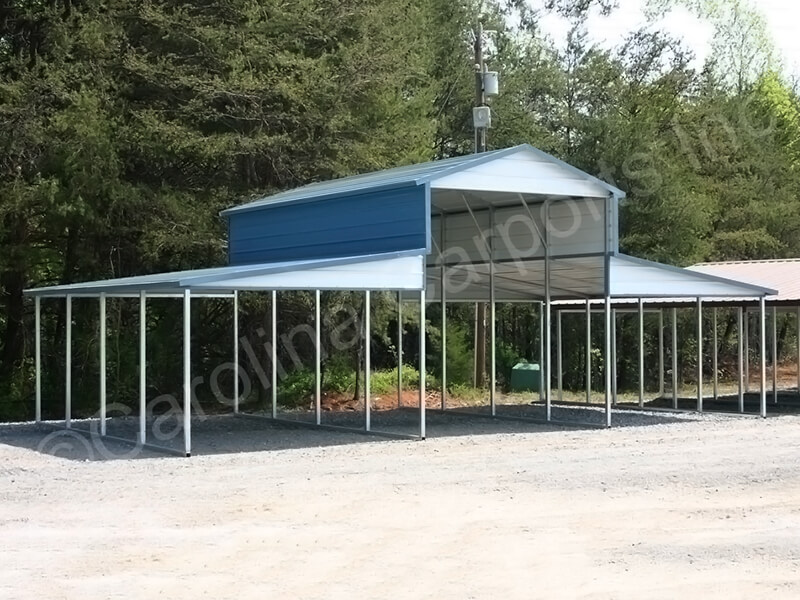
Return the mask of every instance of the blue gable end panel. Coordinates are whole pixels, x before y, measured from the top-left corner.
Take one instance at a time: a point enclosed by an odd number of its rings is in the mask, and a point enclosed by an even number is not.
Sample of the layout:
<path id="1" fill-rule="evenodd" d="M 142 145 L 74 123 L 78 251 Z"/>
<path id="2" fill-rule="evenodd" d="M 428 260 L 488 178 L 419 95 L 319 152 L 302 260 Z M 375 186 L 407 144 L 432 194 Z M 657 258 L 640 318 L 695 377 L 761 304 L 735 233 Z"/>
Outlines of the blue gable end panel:
<path id="1" fill-rule="evenodd" d="M 400 187 L 331 196 L 306 202 L 300 200 L 261 207 L 229 215 L 229 265 L 363 255 L 428 248 L 429 229 L 426 185 L 405 185 Z"/>

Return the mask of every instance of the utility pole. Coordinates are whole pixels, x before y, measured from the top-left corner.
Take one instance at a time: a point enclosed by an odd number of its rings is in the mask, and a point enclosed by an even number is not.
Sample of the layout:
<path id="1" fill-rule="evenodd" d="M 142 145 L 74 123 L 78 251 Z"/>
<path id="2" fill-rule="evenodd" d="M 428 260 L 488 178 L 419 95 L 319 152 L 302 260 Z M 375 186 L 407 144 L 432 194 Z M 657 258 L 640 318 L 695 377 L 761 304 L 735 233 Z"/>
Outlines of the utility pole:
<path id="1" fill-rule="evenodd" d="M 474 52 L 475 68 L 475 89 L 476 93 L 475 102 L 476 107 L 486 106 L 486 97 L 484 89 L 484 81 L 485 65 L 483 53 L 483 27 L 480 22 L 475 32 Z M 481 153 L 486 151 L 486 127 L 475 127 L 475 153 Z"/>
<path id="2" fill-rule="evenodd" d="M 483 388 L 485 384 L 486 364 L 486 303 L 479 302 L 475 304 L 474 369 L 474 387 Z M 483 52 L 483 24 L 479 22 L 474 34 L 475 93 L 475 107 L 485 106 L 486 100 L 484 89 L 484 76 L 485 68 Z M 475 154 L 486 152 L 486 127 L 475 127 Z"/>

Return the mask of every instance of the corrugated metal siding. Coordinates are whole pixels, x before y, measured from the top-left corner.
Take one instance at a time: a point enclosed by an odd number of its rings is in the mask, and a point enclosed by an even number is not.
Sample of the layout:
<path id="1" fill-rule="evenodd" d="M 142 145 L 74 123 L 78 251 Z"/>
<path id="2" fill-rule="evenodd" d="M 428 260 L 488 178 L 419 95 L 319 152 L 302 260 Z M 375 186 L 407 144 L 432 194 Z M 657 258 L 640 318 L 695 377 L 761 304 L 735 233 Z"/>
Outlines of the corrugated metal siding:
<path id="1" fill-rule="evenodd" d="M 551 257 L 563 257 L 603 253 L 605 248 L 603 211 L 605 202 L 601 199 L 582 198 L 553 202 L 549 208 L 549 244 Z M 498 261 L 518 260 L 545 256 L 544 247 L 537 232 L 544 232 L 544 204 L 529 204 L 531 214 L 522 206 L 496 209 L 494 220 L 494 259 Z M 491 234 L 489 211 L 483 210 L 470 213 L 449 214 L 445 216 L 446 230 L 445 235 L 447 264 L 488 261 L 488 251 L 481 237 L 481 230 L 488 241 Z M 443 250 L 440 238 L 441 216 L 434 216 L 432 230 L 435 247 Z M 428 258 L 428 264 L 436 264 L 441 260 L 436 252 Z"/>
<path id="2" fill-rule="evenodd" d="M 270 205 L 254 210 L 229 215 L 229 264 L 247 264 L 272 261 L 335 257 L 419 249 L 428 247 L 428 212 L 426 186 L 412 185 L 377 191 L 338 195 L 317 202 Z"/>

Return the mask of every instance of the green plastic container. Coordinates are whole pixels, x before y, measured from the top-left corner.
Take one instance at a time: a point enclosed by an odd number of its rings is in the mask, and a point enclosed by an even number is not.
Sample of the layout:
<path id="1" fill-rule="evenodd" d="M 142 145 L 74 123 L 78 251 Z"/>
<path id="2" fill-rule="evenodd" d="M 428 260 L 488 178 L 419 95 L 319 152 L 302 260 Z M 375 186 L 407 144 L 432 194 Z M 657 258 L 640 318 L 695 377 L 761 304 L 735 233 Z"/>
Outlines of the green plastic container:
<path id="1" fill-rule="evenodd" d="M 540 381 L 540 366 L 535 363 L 521 362 L 512 367 L 510 386 L 512 392 L 535 391 L 539 391 Z"/>

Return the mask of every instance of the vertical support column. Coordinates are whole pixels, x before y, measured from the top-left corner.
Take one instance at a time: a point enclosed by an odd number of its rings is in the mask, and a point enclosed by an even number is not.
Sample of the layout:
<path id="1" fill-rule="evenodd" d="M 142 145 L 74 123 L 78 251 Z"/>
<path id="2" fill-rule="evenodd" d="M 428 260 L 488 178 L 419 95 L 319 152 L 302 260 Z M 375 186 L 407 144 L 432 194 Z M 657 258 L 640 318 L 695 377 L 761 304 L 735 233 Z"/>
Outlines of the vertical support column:
<path id="1" fill-rule="evenodd" d="M 71 400 L 72 392 L 72 296 L 68 294 L 66 297 L 66 315 L 65 319 L 66 323 L 66 339 L 65 343 L 66 347 L 65 362 L 65 424 L 66 428 L 71 428 L 72 398 Z"/>
<path id="2" fill-rule="evenodd" d="M 719 398 L 718 390 L 718 311 L 717 307 L 713 307 L 712 312 L 713 323 L 712 338 L 713 351 L 712 354 L 713 384 L 713 397 L 715 401 Z"/>
<path id="3" fill-rule="evenodd" d="M 35 304 L 35 422 L 40 423 L 42 419 L 41 368 L 41 297 L 37 295 L 34 300 Z"/>
<path id="4" fill-rule="evenodd" d="M 315 292 L 315 421 L 317 425 L 321 425 L 321 293 L 318 288 Z M 369 292 L 367 292 L 367 300 L 369 297 Z"/>
<path id="5" fill-rule="evenodd" d="M 772 359 L 772 377 L 773 399 L 773 404 L 778 404 L 778 393 L 777 376 L 778 368 L 777 343 L 777 306 L 773 306 L 772 313 L 772 353 L 771 351 Z"/>
<path id="6" fill-rule="evenodd" d="M 491 412 L 492 416 L 496 416 L 496 305 L 495 282 L 494 245 L 494 208 L 490 208 L 489 256 L 490 294 L 490 398 Z"/>
<path id="7" fill-rule="evenodd" d="M 238 290 L 234 290 L 233 295 L 233 336 L 234 340 L 233 349 L 233 390 L 234 394 L 233 411 L 236 415 L 239 413 L 240 390 L 239 387 L 239 341 L 238 337 L 239 325 L 239 317 Z"/>
<path id="8" fill-rule="evenodd" d="M 441 360 L 442 364 L 441 375 L 441 410 L 446 411 L 447 379 L 447 326 L 446 303 L 446 272 L 445 257 L 444 253 L 446 249 L 446 218 L 443 212 L 440 217 L 440 222 L 441 226 L 440 237 L 441 246 L 440 250 L 441 270 L 440 274 L 441 278 L 440 282 L 442 323 L 441 326 Z M 492 332 L 494 332 L 494 314 L 492 314 Z"/>
<path id="9" fill-rule="evenodd" d="M 703 337 L 702 314 L 702 299 L 697 297 L 697 347 L 698 351 L 697 380 L 697 412 L 703 412 Z"/>
<path id="10" fill-rule="evenodd" d="M 659 398 L 663 398 L 665 389 L 664 382 L 665 371 L 664 354 L 664 320 L 663 309 L 659 307 L 658 318 L 659 318 L 658 323 L 659 328 L 658 335 L 658 342 L 659 348 L 658 359 L 659 385 L 658 392 Z"/>
<path id="11" fill-rule="evenodd" d="M 146 443 L 146 417 L 147 413 L 146 404 L 146 333 L 147 329 L 146 310 L 146 291 L 140 291 L 139 320 L 139 443 L 142 444 Z"/>
<path id="12" fill-rule="evenodd" d="M 605 340 L 604 348 L 605 406 L 606 426 L 610 428 L 611 424 L 612 384 L 612 366 L 611 333 L 612 321 L 611 300 L 609 295 L 605 295 L 605 308 L 604 312 L 605 320 L 604 334 Z"/>
<path id="13" fill-rule="evenodd" d="M 183 414 L 184 450 L 187 457 L 191 456 L 191 395 L 192 391 L 191 386 L 191 291 L 185 288 L 183 298 L 183 396 L 184 394 Z"/>
<path id="14" fill-rule="evenodd" d="M 591 354 L 592 356 L 591 337 L 591 305 L 590 300 L 586 299 L 586 357 L 585 355 L 586 368 L 585 380 L 586 386 L 586 402 L 587 404 L 591 403 L 591 392 L 592 378 L 591 373 L 592 367 Z"/>
<path id="15" fill-rule="evenodd" d="M 371 431 L 371 295 L 369 290 L 365 290 L 365 295 L 365 388 L 365 431 Z"/>
<path id="16" fill-rule="evenodd" d="M 563 400 L 563 358 L 562 339 L 563 341 L 562 332 L 562 313 L 559 309 L 556 314 L 557 328 L 557 338 L 556 342 L 557 360 L 557 376 L 558 398 L 561 403 Z"/>
<path id="17" fill-rule="evenodd" d="M 643 299 L 639 298 L 638 302 L 639 344 L 639 406 L 641 409 L 644 405 L 644 306 Z"/>
<path id="18" fill-rule="evenodd" d="M 403 348 L 403 327 L 402 304 L 402 292 L 397 292 L 398 314 L 398 344 L 397 348 L 398 364 L 397 391 L 397 405 L 399 409 L 402 404 L 402 388 Z"/>
<path id="19" fill-rule="evenodd" d="M 426 435 L 426 417 L 425 413 L 426 407 L 426 392 L 425 387 L 426 383 L 425 360 L 426 346 L 425 339 L 426 335 L 425 296 L 425 290 L 420 290 L 420 320 L 419 329 L 420 333 L 419 346 L 419 375 L 420 379 L 419 384 L 419 422 L 420 438 L 425 439 Z"/>
<path id="20" fill-rule="evenodd" d="M 767 414 L 766 395 L 766 313 L 765 298 L 762 296 L 759 300 L 760 358 L 760 414 L 762 418 L 766 418 Z"/>
<path id="21" fill-rule="evenodd" d="M 271 383 L 271 398 L 272 418 L 277 419 L 277 396 L 278 378 L 277 374 L 278 354 L 277 323 L 277 291 L 273 290 L 271 296 L 271 330 L 272 348 Z"/>
<path id="22" fill-rule="evenodd" d="M 743 316 L 743 309 L 741 306 L 737 308 L 737 321 L 738 355 L 738 368 L 737 372 L 738 384 L 738 407 L 740 413 L 744 413 L 744 357 Z"/>
<path id="23" fill-rule="evenodd" d="M 544 353 L 544 303 L 540 301 L 538 314 L 539 320 L 539 361 L 540 365 L 539 390 L 539 398 L 540 402 L 544 400 L 544 370 L 545 366 Z"/>
<path id="24" fill-rule="evenodd" d="M 447 379 L 447 326 L 446 303 L 446 292 L 443 278 L 441 292 L 441 303 L 442 319 L 441 342 L 442 346 L 441 351 L 442 370 L 441 393 L 441 410 L 446 411 Z M 442 275 L 444 279 L 444 266 L 442 269 Z M 494 330 L 494 324 L 491 329 Z"/>
<path id="25" fill-rule="evenodd" d="M 617 317 L 616 310 L 612 308 L 611 315 L 611 361 L 612 383 L 612 407 L 617 405 L 618 386 L 617 377 L 617 344 L 616 325 Z"/>
<path id="26" fill-rule="evenodd" d="M 546 256 L 545 282 L 546 292 L 546 297 L 544 307 L 544 321 L 543 325 L 544 331 L 544 370 L 540 371 L 544 379 L 544 388 L 546 408 L 546 420 L 551 421 L 552 405 L 551 356 L 551 308 L 549 284 L 549 261 Z"/>
<path id="27" fill-rule="evenodd" d="M 100 420 L 100 435 L 106 435 L 106 406 L 107 402 L 106 395 L 106 351 L 107 333 L 106 310 L 106 293 L 100 293 L 99 300 L 100 317 L 99 346 L 99 351 L 100 355 L 99 362 L 100 379 L 99 383 L 100 405 L 99 422 Z"/>
<path id="28" fill-rule="evenodd" d="M 551 333 L 552 329 L 551 324 L 551 300 L 550 277 L 551 268 L 550 259 L 550 250 L 549 246 L 550 238 L 550 231 L 549 210 L 550 206 L 549 199 L 544 201 L 543 210 L 544 261 L 545 291 L 544 320 L 543 324 L 544 336 L 543 341 L 545 354 L 544 358 L 545 366 L 543 373 L 545 380 L 546 421 L 550 421 L 552 412 L 552 396 L 551 392 L 552 384 L 552 373 L 551 366 L 552 362 Z"/>
<path id="29" fill-rule="evenodd" d="M 750 360 L 750 352 L 749 335 L 750 323 L 749 314 L 746 308 L 744 308 L 744 327 L 743 331 L 744 345 L 744 368 L 745 392 L 750 392 L 750 378 L 749 374 Z"/>
<path id="30" fill-rule="evenodd" d="M 796 307 L 797 333 L 797 362 L 798 366 L 797 377 L 797 390 L 800 395 L 800 307 Z"/>
<path id="31" fill-rule="evenodd" d="M 674 306 L 671 310 L 672 332 L 671 341 L 672 349 L 671 353 L 672 367 L 672 389 L 673 409 L 678 409 L 678 358 L 677 327 L 677 310 Z"/>

